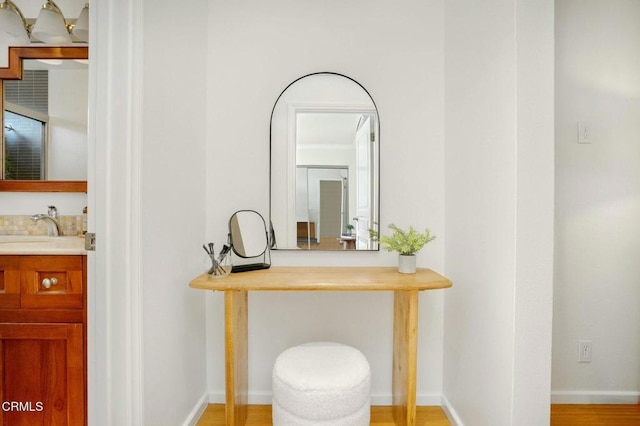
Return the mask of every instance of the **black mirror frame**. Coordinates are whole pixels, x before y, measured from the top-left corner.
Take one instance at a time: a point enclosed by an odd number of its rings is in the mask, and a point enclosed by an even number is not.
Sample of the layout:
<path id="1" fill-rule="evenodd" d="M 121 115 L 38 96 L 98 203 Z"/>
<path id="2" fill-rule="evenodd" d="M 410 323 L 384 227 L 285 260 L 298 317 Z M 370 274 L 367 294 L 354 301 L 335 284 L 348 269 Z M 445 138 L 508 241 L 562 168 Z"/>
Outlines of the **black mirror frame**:
<path id="1" fill-rule="evenodd" d="M 232 253 L 241 258 L 246 259 L 255 259 L 262 256 L 262 262 L 258 263 L 238 264 L 239 265 L 234 264 L 232 267 L 232 273 L 245 272 L 254 270 L 269 269 L 271 264 L 269 233 L 264 217 L 258 212 L 254 210 L 245 209 L 243 210 L 239 210 L 233 213 L 230 218 L 228 224 L 228 240 Z M 265 247 L 262 252 L 254 256 L 246 256 L 237 252 L 233 243 L 232 220 L 240 212 L 247 212 L 256 214 L 263 222 L 265 233 Z"/>

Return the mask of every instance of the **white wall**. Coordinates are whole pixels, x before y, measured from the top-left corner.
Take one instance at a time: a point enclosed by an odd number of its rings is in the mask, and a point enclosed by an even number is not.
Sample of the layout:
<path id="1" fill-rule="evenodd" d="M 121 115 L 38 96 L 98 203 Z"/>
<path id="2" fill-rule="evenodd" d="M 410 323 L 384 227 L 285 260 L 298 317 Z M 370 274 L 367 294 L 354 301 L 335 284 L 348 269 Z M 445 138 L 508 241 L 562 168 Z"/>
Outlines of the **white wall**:
<path id="1" fill-rule="evenodd" d="M 23 192 L 19 193 L 11 192 L 0 192 L 0 214 L 5 215 L 31 215 L 39 213 L 47 213 L 47 206 L 52 205 L 56 206 L 60 215 L 81 215 L 83 209 L 87 204 L 87 195 L 84 193 L 31 193 Z"/>
<path id="2" fill-rule="evenodd" d="M 87 180 L 87 138 L 88 94 L 88 69 L 68 70 L 49 70 L 49 103 L 48 107 L 49 117 L 49 137 L 47 151 L 47 180 Z"/>
<path id="3" fill-rule="evenodd" d="M 415 0 L 391 3 L 383 0 L 304 2 L 293 0 L 230 2 L 217 0 L 209 3 L 208 144 L 207 165 L 207 232 L 211 240 L 219 244 L 226 240 L 228 218 L 235 210 L 250 208 L 268 215 L 269 121 L 274 102 L 283 89 L 296 78 L 316 71 L 335 71 L 355 79 L 368 90 L 378 106 L 381 123 L 381 218 L 383 230 L 390 221 L 405 226 L 430 227 L 440 238 L 418 255 L 418 265 L 442 271 L 444 233 L 443 200 L 443 2 Z M 366 293 L 286 293 L 251 294 L 250 301 L 250 401 L 269 402 L 271 368 L 277 354 L 289 346 L 312 339 L 329 339 L 342 341 L 360 348 L 371 362 L 373 373 L 373 403 L 389 403 L 391 384 L 391 295 Z M 421 294 L 418 381 L 418 402 L 439 404 L 442 385 L 442 309 L 444 290 Z M 212 400 L 222 400 L 224 388 L 223 303 L 222 294 L 212 294 L 207 303 L 209 386 Z M 273 252 L 273 265 L 396 265 L 396 259 L 392 253 L 315 253 Z"/>
<path id="4" fill-rule="evenodd" d="M 157 2 L 131 2 L 127 0 L 116 0 L 91 6 L 92 65 L 90 69 L 89 160 L 89 207 L 94 213 L 89 218 L 89 229 L 97 231 L 98 249 L 89 254 L 88 324 L 89 402 L 89 423 L 93 425 L 176 425 L 195 420 L 206 399 L 205 326 L 205 300 L 203 294 L 188 287 L 189 280 L 201 272 L 200 252 L 205 229 L 205 167 L 206 101 L 203 89 L 206 84 L 206 63 L 200 54 L 206 47 L 206 24 L 197 19 L 206 20 L 206 2 L 195 0 L 181 3 L 180 9 L 159 7 Z M 176 33 L 166 31 L 173 24 L 182 29 Z M 194 65 L 187 74 L 184 63 Z"/>
<path id="5" fill-rule="evenodd" d="M 180 3 L 180 7 L 161 7 L 156 0 L 144 2 L 142 79 L 141 174 L 141 256 L 143 333 L 144 419 L 147 425 L 181 425 L 206 395 L 205 331 L 205 293 L 188 287 L 189 281 L 202 272 L 202 244 L 205 240 L 205 196 L 207 192 L 205 152 L 208 115 L 206 94 L 207 78 L 206 48 L 207 42 L 207 0 L 192 0 Z"/>
<path id="6" fill-rule="evenodd" d="M 496 0 L 480 2 L 464 1 L 445 2 L 445 198 L 446 212 L 445 273 L 455 284 L 445 297 L 444 403 L 456 422 L 467 425 L 548 425 L 550 369 L 553 215 L 553 1 Z"/>
<path id="7" fill-rule="evenodd" d="M 640 396 L 640 266 L 637 259 L 640 248 L 640 101 L 640 2 L 628 0 L 562 0 L 556 2 L 556 174 L 556 237 L 553 354 L 553 400 L 559 402 L 589 403 L 622 402 L 638 403 Z M 577 363 L 577 344 L 580 339 L 593 341 L 592 363 Z M 592 133 L 593 144 L 577 144 L 577 121 L 583 121 Z"/>

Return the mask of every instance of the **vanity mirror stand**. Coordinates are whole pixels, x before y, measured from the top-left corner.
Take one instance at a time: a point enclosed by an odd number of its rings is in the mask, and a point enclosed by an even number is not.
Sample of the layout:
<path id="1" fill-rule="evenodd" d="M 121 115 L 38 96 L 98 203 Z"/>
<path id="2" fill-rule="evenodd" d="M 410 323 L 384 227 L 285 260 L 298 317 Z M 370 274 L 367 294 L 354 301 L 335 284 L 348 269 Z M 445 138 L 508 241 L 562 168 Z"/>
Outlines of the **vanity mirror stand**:
<path id="1" fill-rule="evenodd" d="M 232 268 L 232 273 L 245 272 L 257 270 L 269 269 L 271 265 L 271 260 L 270 249 L 268 241 L 268 231 L 264 219 L 258 212 L 251 210 L 241 210 L 234 213 L 229 220 L 229 244 L 233 253 L 241 259 L 249 259 L 254 261 L 253 263 L 238 263 L 234 262 Z"/>

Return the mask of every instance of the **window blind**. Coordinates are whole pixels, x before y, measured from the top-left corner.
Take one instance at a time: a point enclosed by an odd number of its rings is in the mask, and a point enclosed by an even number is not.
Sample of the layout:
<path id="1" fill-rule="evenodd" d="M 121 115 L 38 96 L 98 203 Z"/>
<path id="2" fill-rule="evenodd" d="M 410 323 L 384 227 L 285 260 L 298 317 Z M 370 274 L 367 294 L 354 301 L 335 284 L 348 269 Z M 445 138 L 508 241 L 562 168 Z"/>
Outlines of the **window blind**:
<path id="1" fill-rule="evenodd" d="M 24 70 L 23 80 L 9 80 L 4 83 L 5 93 L 5 159 L 4 178 L 12 180 L 38 180 L 45 179 L 46 123 L 41 117 L 48 117 L 48 70 Z"/>

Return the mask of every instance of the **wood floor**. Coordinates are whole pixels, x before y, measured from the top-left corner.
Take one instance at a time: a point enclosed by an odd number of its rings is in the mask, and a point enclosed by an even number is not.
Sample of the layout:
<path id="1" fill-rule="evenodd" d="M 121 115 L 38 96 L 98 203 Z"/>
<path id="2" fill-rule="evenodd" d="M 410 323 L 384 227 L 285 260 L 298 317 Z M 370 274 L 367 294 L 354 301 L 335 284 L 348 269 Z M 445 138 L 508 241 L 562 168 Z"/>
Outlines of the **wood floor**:
<path id="1" fill-rule="evenodd" d="M 640 405 L 551 405 L 551 426 L 571 426 L 575 425 L 584 426 L 636 426 L 640 425 Z"/>
<path id="2" fill-rule="evenodd" d="M 640 405 L 551 405 L 551 426 L 640 426 Z M 417 426 L 451 426 L 440 407 L 417 407 Z M 224 426 L 224 404 L 210 404 L 196 426 Z M 247 426 L 271 426 L 271 406 L 255 406 L 251 405 L 249 411 Z M 372 407 L 371 426 L 390 426 L 394 425 L 389 407 Z"/>
<path id="3" fill-rule="evenodd" d="M 440 407 L 417 407 L 417 425 L 422 426 L 451 426 Z M 271 406 L 265 405 L 250 405 L 249 409 L 247 423 L 248 426 L 271 426 Z M 220 404 L 210 404 L 196 426 L 224 426 L 224 405 Z M 372 407 L 371 414 L 371 426 L 396 426 L 393 421 L 390 407 Z"/>

